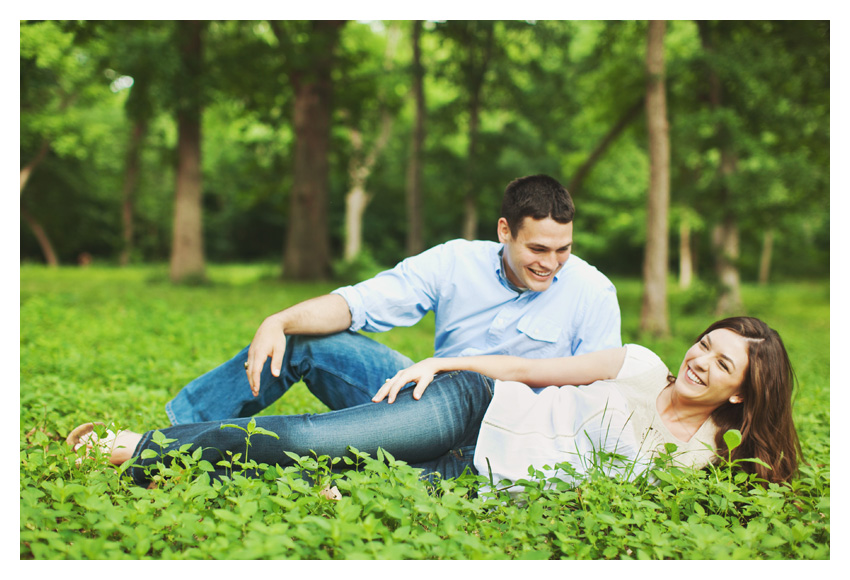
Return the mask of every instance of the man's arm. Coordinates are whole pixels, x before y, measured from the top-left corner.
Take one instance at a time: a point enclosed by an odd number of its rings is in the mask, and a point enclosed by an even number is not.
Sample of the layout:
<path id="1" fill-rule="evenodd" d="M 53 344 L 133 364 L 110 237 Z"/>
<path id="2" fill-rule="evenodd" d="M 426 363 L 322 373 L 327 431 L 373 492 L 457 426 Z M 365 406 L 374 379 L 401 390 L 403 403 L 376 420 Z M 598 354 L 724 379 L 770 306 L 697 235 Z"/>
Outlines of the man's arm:
<path id="1" fill-rule="evenodd" d="M 271 357 L 271 371 L 274 377 L 279 377 L 286 344 L 285 334 L 294 335 L 320 335 L 336 333 L 347 329 L 351 324 L 351 317 L 348 305 L 344 298 L 335 294 L 328 294 L 302 302 L 266 318 L 257 330 L 249 348 L 246 371 L 252 392 L 256 397 L 259 392 L 261 372 L 267 358 Z"/>
<path id="2" fill-rule="evenodd" d="M 615 288 L 611 285 L 603 291 L 598 292 L 594 301 L 589 305 L 587 314 L 581 324 L 575 337 L 578 341 L 573 344 L 573 356 L 622 346 L 621 331 L 621 317 Z"/>
<path id="3" fill-rule="evenodd" d="M 418 400 L 437 373 L 455 370 L 465 370 L 477 372 L 495 379 L 521 382 L 531 387 L 538 387 L 572 385 L 576 386 L 589 384 L 595 381 L 615 378 L 622 367 L 626 352 L 626 346 L 581 355 L 561 358 L 533 359 L 503 355 L 488 355 L 463 357 L 429 358 L 400 371 L 383 385 L 373 398 L 372 402 L 380 402 L 385 398 L 392 404 L 401 388 L 412 382 L 416 384 L 412 396 Z"/>

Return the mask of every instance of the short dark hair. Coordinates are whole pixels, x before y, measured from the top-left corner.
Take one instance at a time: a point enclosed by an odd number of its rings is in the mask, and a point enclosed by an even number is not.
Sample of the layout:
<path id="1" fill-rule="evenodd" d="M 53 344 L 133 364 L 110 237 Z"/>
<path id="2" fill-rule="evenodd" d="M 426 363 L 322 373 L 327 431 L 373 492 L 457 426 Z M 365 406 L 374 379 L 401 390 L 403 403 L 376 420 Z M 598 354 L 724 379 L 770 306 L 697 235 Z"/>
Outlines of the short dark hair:
<path id="1" fill-rule="evenodd" d="M 502 203 L 501 216 L 506 219 L 512 236 L 516 236 L 523 221 L 527 217 L 537 220 L 550 218 L 559 223 L 566 224 L 573 221 L 575 213 L 575 208 L 568 190 L 555 179 L 546 175 L 541 174 L 518 178 L 509 183 L 505 190 Z"/>

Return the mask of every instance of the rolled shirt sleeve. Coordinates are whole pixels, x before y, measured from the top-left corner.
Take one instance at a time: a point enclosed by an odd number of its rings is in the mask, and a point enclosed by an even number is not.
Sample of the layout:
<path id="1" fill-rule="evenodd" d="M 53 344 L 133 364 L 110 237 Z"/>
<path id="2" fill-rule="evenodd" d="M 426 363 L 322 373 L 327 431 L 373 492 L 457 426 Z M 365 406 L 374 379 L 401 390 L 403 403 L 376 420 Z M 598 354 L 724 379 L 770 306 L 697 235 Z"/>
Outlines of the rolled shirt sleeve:
<path id="1" fill-rule="evenodd" d="M 436 276 L 441 270 L 441 264 L 444 247 L 438 246 L 418 255 L 406 259 L 393 268 L 355 285 L 343 287 L 333 291 L 347 301 L 351 314 L 352 323 L 348 330 L 354 331 L 383 332 L 397 326 L 411 326 L 420 320 L 430 311 L 436 308 L 438 292 Z"/>

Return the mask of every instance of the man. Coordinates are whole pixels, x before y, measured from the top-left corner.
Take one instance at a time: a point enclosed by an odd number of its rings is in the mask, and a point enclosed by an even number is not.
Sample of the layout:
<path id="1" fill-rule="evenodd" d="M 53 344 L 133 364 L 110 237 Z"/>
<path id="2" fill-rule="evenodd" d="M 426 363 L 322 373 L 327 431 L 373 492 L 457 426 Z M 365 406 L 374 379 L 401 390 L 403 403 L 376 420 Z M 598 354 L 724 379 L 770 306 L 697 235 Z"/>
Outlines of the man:
<path id="1" fill-rule="evenodd" d="M 506 187 L 497 228 L 499 242 L 453 240 L 410 258 L 371 279 L 295 305 L 263 320 L 250 345 L 228 362 L 187 384 L 165 408 L 172 424 L 251 416 L 264 409 L 300 380 L 331 410 L 370 402 L 384 382 L 414 361 L 356 331 L 378 332 L 417 323 L 428 311 L 435 311 L 435 356 L 464 356 L 484 354 L 507 354 L 537 358 L 568 356 L 621 346 L 619 309 L 614 285 L 602 274 L 572 253 L 574 205 L 567 190 L 552 177 L 538 175 L 516 179 Z"/>

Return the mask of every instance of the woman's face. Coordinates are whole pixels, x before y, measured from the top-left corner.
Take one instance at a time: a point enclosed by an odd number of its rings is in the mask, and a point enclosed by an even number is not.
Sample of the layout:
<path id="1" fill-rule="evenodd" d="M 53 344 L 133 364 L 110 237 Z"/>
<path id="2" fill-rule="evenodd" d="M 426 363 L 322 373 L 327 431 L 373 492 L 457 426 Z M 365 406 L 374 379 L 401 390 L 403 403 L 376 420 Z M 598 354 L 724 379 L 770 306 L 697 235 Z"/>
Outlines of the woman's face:
<path id="1" fill-rule="evenodd" d="M 683 361 L 674 385 L 677 396 L 680 400 L 714 409 L 727 402 L 739 403 L 743 400 L 740 394 L 740 388 L 745 377 L 749 360 L 747 339 L 728 329 L 716 329 L 705 336 L 688 350 Z"/>

